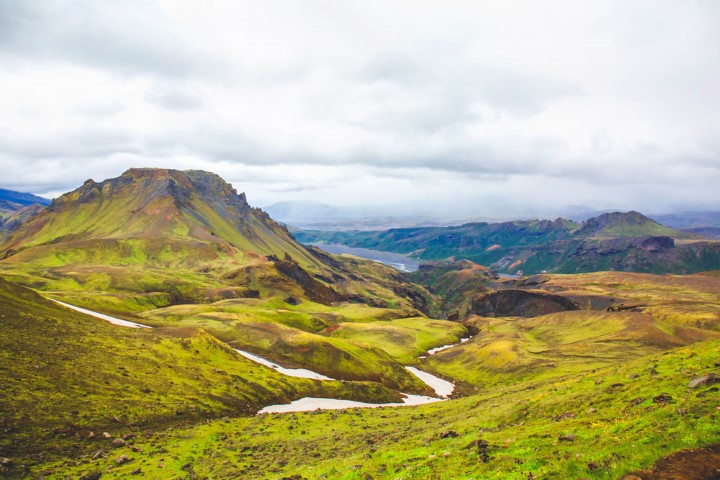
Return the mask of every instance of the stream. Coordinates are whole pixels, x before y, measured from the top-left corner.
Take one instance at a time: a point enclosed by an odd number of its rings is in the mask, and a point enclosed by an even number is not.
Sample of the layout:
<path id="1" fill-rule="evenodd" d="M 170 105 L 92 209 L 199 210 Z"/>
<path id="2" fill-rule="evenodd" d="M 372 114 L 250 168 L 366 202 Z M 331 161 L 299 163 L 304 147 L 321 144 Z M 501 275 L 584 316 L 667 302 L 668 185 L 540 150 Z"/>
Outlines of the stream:
<path id="1" fill-rule="evenodd" d="M 432 397 L 402 393 L 402 403 L 389 403 L 379 404 L 337 399 L 305 397 L 287 404 L 271 405 L 262 408 L 257 414 L 298 412 L 320 410 L 333 410 L 353 408 L 367 408 L 413 406 L 444 401 L 451 395 L 456 385 L 452 383 L 411 366 L 405 366 L 406 369 L 434 390 L 438 397 Z M 234 349 L 237 353 L 250 360 L 287 376 L 317 380 L 334 380 L 334 379 L 306 369 L 299 369 L 285 368 L 262 357 L 239 349 Z M 61 305 L 84 314 L 109 322 L 115 325 L 131 328 L 153 328 L 146 325 L 121 319 L 68 304 L 55 300 L 51 300 Z M 445 345 L 428 351 L 428 356 L 432 354 L 459 344 Z M 461 339 L 462 343 L 470 339 Z"/>

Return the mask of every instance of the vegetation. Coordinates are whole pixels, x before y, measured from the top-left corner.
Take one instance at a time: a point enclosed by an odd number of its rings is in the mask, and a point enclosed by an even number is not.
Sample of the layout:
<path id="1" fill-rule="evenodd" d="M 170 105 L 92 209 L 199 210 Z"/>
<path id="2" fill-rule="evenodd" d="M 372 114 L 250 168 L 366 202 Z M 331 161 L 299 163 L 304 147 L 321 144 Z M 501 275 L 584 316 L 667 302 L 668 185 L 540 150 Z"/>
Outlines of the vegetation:
<path id="1" fill-rule="evenodd" d="M 521 270 L 526 274 L 547 271 L 561 273 L 576 273 L 609 270 L 657 273 L 692 273 L 720 268 L 720 241 L 702 241 L 691 235 L 665 227 L 637 212 L 603 214 L 579 224 L 564 219 L 521 221 L 491 224 L 485 223 L 472 223 L 459 226 L 392 229 L 383 231 L 330 232 L 324 231 L 297 231 L 294 236 L 303 242 L 325 242 L 408 254 L 423 260 L 466 259 L 501 272 L 516 273 Z"/>
<path id="2" fill-rule="evenodd" d="M 609 271 L 575 275 L 546 274 L 507 280 L 471 260 L 446 261 L 425 266 L 408 278 L 391 268 L 349 256 L 332 256 L 302 245 L 218 177 L 204 172 L 140 169 L 100 183 L 90 181 L 19 224 L 3 243 L 0 269 L 0 474 L 12 478 L 287 478 L 372 479 L 419 478 L 581 478 L 608 479 L 649 467 L 660 458 L 687 449 L 720 444 L 716 383 L 720 383 L 720 274 L 658 275 Z M 495 261 L 495 268 L 576 270 L 630 266 L 635 269 L 695 268 L 715 262 L 714 251 L 702 242 L 676 237 L 638 213 L 604 215 L 580 225 L 561 220 L 353 234 L 349 237 L 436 259 L 454 255 Z M 412 365 L 457 383 L 452 400 L 421 406 L 255 416 L 262 407 L 310 396 L 378 403 L 400 402 L 402 392 L 431 393 L 404 365 Z M 234 348 L 251 351 L 288 367 L 307 368 L 339 380 L 321 381 L 289 377 L 243 358 Z M 149 325 L 153 329 L 126 329 L 72 311 L 47 299 L 52 298 Z M 474 338 L 428 356 L 426 350 L 457 342 L 469 334 Z"/>
<path id="3" fill-rule="evenodd" d="M 4 433 L 0 445 L 4 455 L 30 454 L 54 444 L 56 436 L 97 433 L 109 428 L 148 428 L 170 423 L 253 413 L 265 405 L 312 395 L 329 395 L 368 401 L 380 398 L 391 401 L 399 397 L 377 384 L 322 382 L 286 377 L 246 359 L 218 340 L 199 329 L 133 329 L 121 328 L 65 308 L 27 289 L 0 279 L 0 369 L 4 383 L 0 395 L 0 419 Z"/>
<path id="4" fill-rule="evenodd" d="M 219 420 L 192 426 L 153 431 L 113 428 L 111 434 L 129 431 L 136 436 L 124 447 L 112 448 L 108 439 L 76 438 L 58 441 L 79 444 L 71 459 L 48 460 L 28 467 L 33 472 L 47 471 L 51 475 L 78 475 L 93 471 L 103 471 L 103 478 L 124 478 L 138 471 L 147 478 L 184 477 L 190 472 L 198 478 L 306 478 L 363 479 L 426 478 L 449 479 L 491 478 L 572 478 L 613 479 L 649 466 L 670 452 L 712 444 L 720 439 L 720 414 L 717 410 L 717 387 L 687 388 L 691 378 L 719 369 L 713 366 L 720 343 L 713 341 L 582 374 L 513 385 L 499 385 L 467 398 L 418 407 L 273 415 Z M 92 456 L 99 448 L 108 454 L 93 460 Z M 114 460 L 125 454 L 129 462 L 119 465 Z"/>

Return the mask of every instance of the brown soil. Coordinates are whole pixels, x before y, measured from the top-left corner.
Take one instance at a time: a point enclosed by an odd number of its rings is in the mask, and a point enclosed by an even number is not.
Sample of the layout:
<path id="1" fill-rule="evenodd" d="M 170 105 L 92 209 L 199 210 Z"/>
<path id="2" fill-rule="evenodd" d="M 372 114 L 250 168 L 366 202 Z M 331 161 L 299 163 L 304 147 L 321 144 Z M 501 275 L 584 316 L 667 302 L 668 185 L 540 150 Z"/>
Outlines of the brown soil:
<path id="1" fill-rule="evenodd" d="M 657 462 L 652 470 L 645 470 L 621 477 L 625 479 L 660 480 L 720 480 L 720 444 L 713 446 L 677 452 L 661 459 Z"/>

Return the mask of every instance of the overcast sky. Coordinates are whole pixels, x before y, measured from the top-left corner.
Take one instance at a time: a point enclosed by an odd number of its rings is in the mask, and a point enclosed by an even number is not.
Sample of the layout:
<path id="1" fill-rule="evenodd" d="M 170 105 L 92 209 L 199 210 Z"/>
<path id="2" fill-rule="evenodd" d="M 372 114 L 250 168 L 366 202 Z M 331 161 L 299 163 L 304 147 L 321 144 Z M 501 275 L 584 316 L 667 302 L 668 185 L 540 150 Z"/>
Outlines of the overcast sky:
<path id="1" fill-rule="evenodd" d="M 720 1 L 648 1 L 482 1 L 335 1 L 110 1 L 0 0 L 0 187 L 54 196 L 77 187 L 88 177 L 99 181 L 140 166 L 204 169 L 219 173 L 258 206 L 297 199 L 336 204 L 440 206 L 478 215 L 545 214 L 570 206 L 598 209 L 636 209 L 650 213 L 679 209 L 720 209 Z"/>

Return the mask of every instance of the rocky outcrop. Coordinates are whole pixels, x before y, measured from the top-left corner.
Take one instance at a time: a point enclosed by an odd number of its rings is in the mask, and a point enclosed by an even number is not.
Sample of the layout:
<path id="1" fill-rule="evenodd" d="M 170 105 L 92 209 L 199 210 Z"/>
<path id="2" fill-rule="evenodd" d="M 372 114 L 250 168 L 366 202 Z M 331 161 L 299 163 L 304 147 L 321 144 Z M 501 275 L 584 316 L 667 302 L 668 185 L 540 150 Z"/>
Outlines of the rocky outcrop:
<path id="1" fill-rule="evenodd" d="M 514 316 L 523 317 L 532 317 L 565 311 L 579 310 L 578 305 L 566 297 L 542 292 L 513 289 L 506 289 L 478 296 L 472 301 L 472 313 L 486 317 Z"/>

